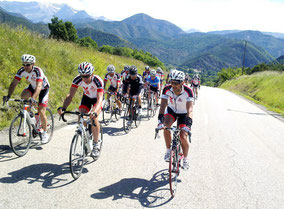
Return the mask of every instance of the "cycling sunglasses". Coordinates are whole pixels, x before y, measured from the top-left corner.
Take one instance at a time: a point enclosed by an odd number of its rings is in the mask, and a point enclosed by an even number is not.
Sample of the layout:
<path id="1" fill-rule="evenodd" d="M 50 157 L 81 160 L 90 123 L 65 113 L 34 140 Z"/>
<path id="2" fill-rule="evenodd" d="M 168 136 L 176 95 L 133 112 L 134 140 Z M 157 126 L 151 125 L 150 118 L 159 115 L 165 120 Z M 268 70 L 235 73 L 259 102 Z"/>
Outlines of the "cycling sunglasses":
<path id="1" fill-rule="evenodd" d="M 92 75 L 81 75 L 81 78 L 88 78 Z"/>
<path id="2" fill-rule="evenodd" d="M 23 64 L 24 68 L 26 65 L 28 67 L 32 65 L 33 64 L 28 63 L 30 64 Z"/>

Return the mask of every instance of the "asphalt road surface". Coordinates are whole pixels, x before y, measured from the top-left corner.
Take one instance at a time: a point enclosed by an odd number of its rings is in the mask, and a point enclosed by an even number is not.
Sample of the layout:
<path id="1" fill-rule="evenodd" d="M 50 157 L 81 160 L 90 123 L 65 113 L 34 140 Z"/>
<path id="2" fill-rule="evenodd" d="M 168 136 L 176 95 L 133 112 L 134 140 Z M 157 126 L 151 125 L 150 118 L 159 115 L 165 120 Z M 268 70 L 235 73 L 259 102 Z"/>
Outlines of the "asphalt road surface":
<path id="1" fill-rule="evenodd" d="M 33 146 L 29 151 L 26 156 L 19 158 L 9 149 L 8 137 L 2 132 L 0 138 L 0 208 L 136 208 L 190 208 L 197 209 L 214 208 L 218 209 L 239 208 L 284 208 L 284 122 L 276 118 L 277 114 L 267 112 L 248 101 L 225 90 L 206 87 L 202 87 L 199 98 L 194 106 L 194 112 L 192 132 L 192 140 L 189 153 L 190 167 L 188 171 L 181 170 L 176 196 L 171 198 L 167 176 L 168 164 L 163 161 L 165 147 L 162 135 L 159 139 L 154 140 L 154 129 L 157 124 L 157 115 L 149 121 L 144 119 L 139 128 L 131 130 L 130 134 L 125 134 L 122 128 L 122 120 L 104 127 L 104 142 L 101 157 L 95 162 L 91 161 L 85 167 L 81 176 L 78 180 L 74 181 L 70 173 L 68 164 L 70 143 L 77 124 L 71 123 L 56 130 L 50 144 Z"/>

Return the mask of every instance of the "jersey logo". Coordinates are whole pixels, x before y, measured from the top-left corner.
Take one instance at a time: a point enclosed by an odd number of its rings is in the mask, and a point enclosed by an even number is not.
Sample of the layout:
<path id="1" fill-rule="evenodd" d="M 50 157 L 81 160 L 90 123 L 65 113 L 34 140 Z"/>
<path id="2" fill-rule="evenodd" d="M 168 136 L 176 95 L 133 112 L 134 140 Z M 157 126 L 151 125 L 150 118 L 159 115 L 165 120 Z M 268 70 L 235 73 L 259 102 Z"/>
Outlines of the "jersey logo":
<path id="1" fill-rule="evenodd" d="M 29 76 L 28 77 L 27 75 L 26 80 L 28 80 Z"/>
<path id="2" fill-rule="evenodd" d="M 180 98 L 179 97 L 178 102 L 182 102 L 182 99 Z"/>
<path id="3" fill-rule="evenodd" d="M 85 92 L 85 94 L 89 95 L 90 93 L 88 89 L 88 87 L 83 87 Z"/>
<path id="4" fill-rule="evenodd" d="M 174 104 L 173 103 L 173 98 L 171 97 L 169 97 L 170 101 L 170 103 Z"/>

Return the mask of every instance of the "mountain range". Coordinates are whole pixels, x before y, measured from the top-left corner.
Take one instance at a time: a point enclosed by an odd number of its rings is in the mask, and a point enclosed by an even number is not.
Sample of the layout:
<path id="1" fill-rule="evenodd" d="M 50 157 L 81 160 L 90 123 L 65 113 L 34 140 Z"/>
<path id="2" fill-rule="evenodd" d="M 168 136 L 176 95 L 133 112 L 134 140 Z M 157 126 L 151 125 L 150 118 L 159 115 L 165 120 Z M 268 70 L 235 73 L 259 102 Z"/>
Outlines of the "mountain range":
<path id="1" fill-rule="evenodd" d="M 257 31 L 214 31 L 207 33 L 196 32 L 188 33 L 168 21 L 155 19 L 145 14 L 140 13 L 132 16 L 121 21 L 112 21 L 96 20 L 90 16 L 84 11 L 77 11 L 66 5 L 52 4 L 47 11 L 54 11 L 57 7 L 56 13 L 61 19 L 71 21 L 75 24 L 79 37 L 90 36 L 97 42 L 99 46 L 105 45 L 120 46 L 142 49 L 150 52 L 166 64 L 184 68 L 194 68 L 201 69 L 205 71 L 218 71 L 222 68 L 227 67 L 240 67 L 242 64 L 242 58 L 244 51 L 244 46 L 245 40 L 248 42 L 246 52 L 245 66 L 250 67 L 263 62 L 267 63 L 284 54 L 284 39 L 279 38 Z M 20 14 L 12 14 L 16 10 L 8 10 L 9 12 L 2 11 L 6 16 L 5 21 L 1 20 L 0 22 L 15 21 L 14 25 L 18 23 L 39 32 L 36 28 L 40 26 L 44 28 L 44 24 L 30 26 L 34 24 L 27 19 L 28 14 L 19 10 Z M 277 34 L 280 38 L 282 34 Z M 23 15 L 26 17 L 19 17 Z M 14 18 L 21 18 L 21 20 Z"/>

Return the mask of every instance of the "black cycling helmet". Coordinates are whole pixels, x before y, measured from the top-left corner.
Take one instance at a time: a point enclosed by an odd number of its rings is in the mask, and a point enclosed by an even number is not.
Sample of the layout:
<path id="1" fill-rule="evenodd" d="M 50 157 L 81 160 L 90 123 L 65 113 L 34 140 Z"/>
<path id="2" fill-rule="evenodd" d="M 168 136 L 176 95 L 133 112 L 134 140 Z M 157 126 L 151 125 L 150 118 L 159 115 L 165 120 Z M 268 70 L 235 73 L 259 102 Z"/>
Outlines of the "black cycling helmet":
<path id="1" fill-rule="evenodd" d="M 136 75 L 137 73 L 137 67 L 134 65 L 132 65 L 129 70 L 129 74 L 132 75 Z"/>
<path id="2" fill-rule="evenodd" d="M 128 71 L 130 67 L 128 66 L 130 65 L 125 65 L 124 68 L 125 71 Z"/>

